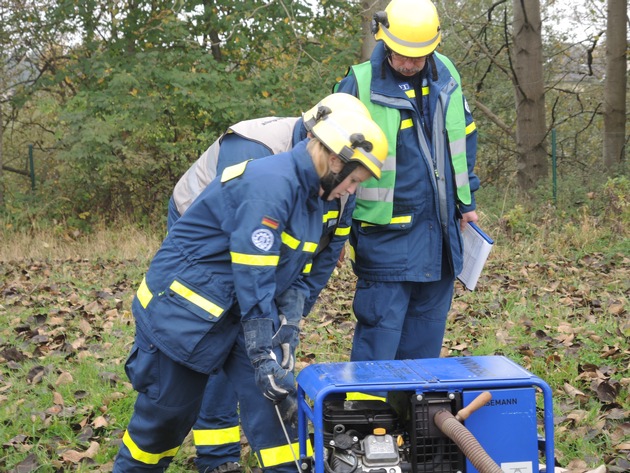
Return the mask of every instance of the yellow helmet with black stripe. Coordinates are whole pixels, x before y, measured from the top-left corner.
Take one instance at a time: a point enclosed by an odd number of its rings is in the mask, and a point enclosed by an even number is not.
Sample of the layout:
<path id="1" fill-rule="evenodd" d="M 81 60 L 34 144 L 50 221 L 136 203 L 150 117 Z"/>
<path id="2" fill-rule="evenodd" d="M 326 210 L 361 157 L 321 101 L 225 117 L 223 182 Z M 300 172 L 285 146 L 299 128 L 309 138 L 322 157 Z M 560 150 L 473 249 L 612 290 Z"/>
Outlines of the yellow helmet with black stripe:
<path id="1" fill-rule="evenodd" d="M 357 162 L 364 166 L 375 178 L 379 179 L 381 175 L 381 169 L 388 152 L 388 144 L 386 136 L 379 126 L 367 115 L 355 112 L 340 111 L 331 113 L 318 121 L 311 129 L 311 133 L 323 143 L 330 151 L 334 153 L 345 163 Z"/>
<path id="2" fill-rule="evenodd" d="M 438 13 L 434 4 L 429 0 L 393 0 L 386 6 L 385 11 L 375 12 L 372 28 L 376 40 L 383 40 L 387 47 L 396 53 L 409 57 L 422 57 L 431 54 L 437 47 L 441 40 L 441 33 Z"/>
<path id="3" fill-rule="evenodd" d="M 370 117 L 370 113 L 366 107 L 359 99 L 348 93 L 335 93 L 325 97 L 313 107 L 304 113 L 302 117 L 306 130 L 310 131 L 316 123 L 324 117 L 333 112 L 342 111 L 358 113 Z"/>

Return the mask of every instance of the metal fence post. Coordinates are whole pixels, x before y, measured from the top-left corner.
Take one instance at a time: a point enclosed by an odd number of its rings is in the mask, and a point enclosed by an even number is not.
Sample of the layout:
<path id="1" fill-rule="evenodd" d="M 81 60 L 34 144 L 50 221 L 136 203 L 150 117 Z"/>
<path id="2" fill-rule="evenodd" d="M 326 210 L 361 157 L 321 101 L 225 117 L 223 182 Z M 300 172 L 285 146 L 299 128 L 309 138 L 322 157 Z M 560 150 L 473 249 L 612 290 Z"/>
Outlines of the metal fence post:
<path id="1" fill-rule="evenodd" d="M 553 202 L 555 206 L 557 202 L 557 175 L 556 152 L 556 130 L 554 127 L 551 131 L 552 143 L 552 182 Z"/>
<path id="2" fill-rule="evenodd" d="M 33 149 L 33 145 L 29 143 L 28 147 L 29 151 L 29 169 L 31 181 L 31 185 L 33 192 L 35 189 L 35 175 L 34 166 Z"/>

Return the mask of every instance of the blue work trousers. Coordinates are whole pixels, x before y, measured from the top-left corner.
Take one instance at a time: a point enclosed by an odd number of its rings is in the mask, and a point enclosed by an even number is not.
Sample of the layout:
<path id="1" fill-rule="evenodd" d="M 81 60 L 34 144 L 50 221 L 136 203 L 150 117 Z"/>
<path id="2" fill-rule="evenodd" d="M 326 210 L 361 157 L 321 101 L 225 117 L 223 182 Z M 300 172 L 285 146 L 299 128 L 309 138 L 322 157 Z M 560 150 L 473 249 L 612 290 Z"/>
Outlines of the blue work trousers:
<path id="1" fill-rule="evenodd" d="M 213 470 L 220 465 L 227 462 L 240 462 L 241 450 L 239 431 L 239 421 L 237 397 L 227 375 L 222 371 L 209 377 L 204 394 L 200 412 L 193 428 L 193 435 L 197 456 L 194 462 L 200 472 Z"/>
<path id="2" fill-rule="evenodd" d="M 353 303 L 354 313 L 357 319 L 351 355 L 351 361 L 364 361 L 402 359 L 436 358 L 440 355 L 447 317 L 451 305 L 454 288 L 454 277 L 448 276 L 437 282 L 383 282 L 369 281 L 359 277 Z"/>
<path id="3" fill-rule="evenodd" d="M 207 383 L 199 416 L 193 428 L 193 436 L 197 454 L 195 464 L 200 472 L 210 471 L 222 464 L 228 462 L 236 462 L 240 460 L 241 451 L 239 431 L 238 401 L 230 382 L 225 373 L 221 371 L 215 375 L 211 375 Z M 284 292 L 276 298 L 276 304 L 279 310 L 290 322 L 298 324 L 302 317 L 304 305 L 304 296 L 297 290 L 291 289 Z"/>
<path id="4" fill-rule="evenodd" d="M 170 359 L 147 340 L 138 329 L 134 345 L 126 365 L 127 375 L 138 394 L 133 413 L 113 468 L 113 473 L 162 473 L 166 469 L 197 418 L 208 379 L 207 375 L 192 370 Z M 239 324 L 234 324 L 235 330 L 240 330 L 232 349 L 226 354 L 223 370 L 236 394 L 240 406 L 241 424 L 252 449 L 256 454 L 288 444 L 272 402 L 264 397 L 255 383 L 253 368 L 246 354 L 243 334 Z M 264 472 L 293 473 L 296 467 L 293 461 L 263 468 Z M 293 425 L 286 425 L 292 443 L 297 442 L 297 432 Z"/>

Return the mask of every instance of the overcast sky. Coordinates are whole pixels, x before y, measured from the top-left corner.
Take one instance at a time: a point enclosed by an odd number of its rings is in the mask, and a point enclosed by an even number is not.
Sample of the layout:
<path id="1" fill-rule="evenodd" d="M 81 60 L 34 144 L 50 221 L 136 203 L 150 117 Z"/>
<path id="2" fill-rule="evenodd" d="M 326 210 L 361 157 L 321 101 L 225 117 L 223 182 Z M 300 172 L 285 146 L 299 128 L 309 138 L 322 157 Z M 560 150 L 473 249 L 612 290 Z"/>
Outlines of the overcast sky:
<path id="1" fill-rule="evenodd" d="M 541 0 L 541 8 L 548 8 L 548 13 L 553 16 L 549 16 L 546 27 L 551 27 L 569 35 L 569 37 L 575 41 L 581 41 L 598 33 L 605 30 L 606 0 Z M 558 23 L 554 26 L 552 18 L 557 15 L 558 17 Z"/>

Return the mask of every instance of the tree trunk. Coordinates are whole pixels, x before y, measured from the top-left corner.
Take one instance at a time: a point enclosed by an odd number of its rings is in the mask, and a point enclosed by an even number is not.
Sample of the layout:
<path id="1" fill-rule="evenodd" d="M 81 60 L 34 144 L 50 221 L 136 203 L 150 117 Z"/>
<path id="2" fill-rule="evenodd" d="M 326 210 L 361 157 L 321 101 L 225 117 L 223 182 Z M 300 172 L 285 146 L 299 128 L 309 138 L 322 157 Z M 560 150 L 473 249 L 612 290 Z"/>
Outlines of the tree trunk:
<path id="1" fill-rule="evenodd" d="M 365 0 L 362 2 L 363 10 L 363 40 L 361 50 L 361 62 L 369 60 L 370 57 L 376 43 L 372 29 L 372 24 L 373 14 L 377 11 L 384 11 L 390 0 Z"/>
<path id="2" fill-rule="evenodd" d="M 516 111 L 517 183 L 524 190 L 532 189 L 542 179 L 547 178 L 549 165 L 546 147 L 546 121 L 544 93 L 540 0 L 513 0 L 513 47 L 512 58 L 514 66 Z"/>
<path id="3" fill-rule="evenodd" d="M 604 91 L 604 128 L 603 151 L 603 163 L 609 174 L 613 174 L 624 160 L 625 154 L 626 88 L 627 81 L 626 56 L 627 32 L 627 0 L 608 0 L 607 7 L 606 54 L 606 77 Z"/>
<path id="4" fill-rule="evenodd" d="M 0 99 L 0 209 L 4 208 L 4 191 L 3 158 L 3 133 L 4 125 L 2 113 L 2 102 Z"/>

